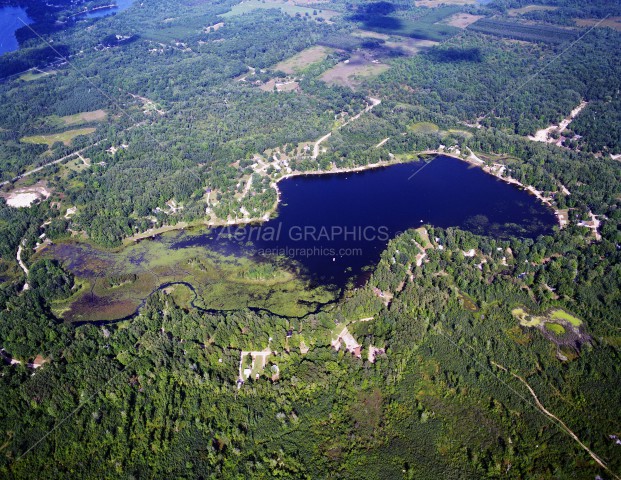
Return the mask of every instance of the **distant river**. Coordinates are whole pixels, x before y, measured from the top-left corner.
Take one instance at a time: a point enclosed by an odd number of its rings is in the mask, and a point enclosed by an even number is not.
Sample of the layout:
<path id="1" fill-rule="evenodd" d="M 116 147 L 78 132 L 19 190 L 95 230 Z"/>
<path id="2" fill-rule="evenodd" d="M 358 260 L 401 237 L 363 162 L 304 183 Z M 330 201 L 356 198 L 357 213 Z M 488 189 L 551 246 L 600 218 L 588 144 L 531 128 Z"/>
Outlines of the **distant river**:
<path id="1" fill-rule="evenodd" d="M 14 32 L 25 25 L 19 20 L 21 18 L 25 23 L 29 24 L 33 22 L 27 15 L 25 9 L 20 7 L 0 7 L 0 55 L 19 49 L 19 45 Z"/>
<path id="2" fill-rule="evenodd" d="M 274 253 L 288 256 L 301 264 L 310 277 L 320 282 L 344 286 L 347 281 L 360 275 L 365 266 L 376 264 L 388 241 L 400 232 L 426 224 L 441 227 L 457 227 L 477 233 L 502 238 L 513 236 L 534 238 L 540 235 L 552 233 L 552 227 L 557 224 L 553 212 L 525 191 L 502 181 L 464 162 L 450 157 L 439 156 L 429 163 L 410 163 L 353 173 L 293 177 L 280 182 L 281 198 L 277 217 L 258 226 L 242 228 L 222 227 L 202 235 L 182 234 L 170 245 L 175 249 L 195 246 L 223 250 L 229 253 Z"/>

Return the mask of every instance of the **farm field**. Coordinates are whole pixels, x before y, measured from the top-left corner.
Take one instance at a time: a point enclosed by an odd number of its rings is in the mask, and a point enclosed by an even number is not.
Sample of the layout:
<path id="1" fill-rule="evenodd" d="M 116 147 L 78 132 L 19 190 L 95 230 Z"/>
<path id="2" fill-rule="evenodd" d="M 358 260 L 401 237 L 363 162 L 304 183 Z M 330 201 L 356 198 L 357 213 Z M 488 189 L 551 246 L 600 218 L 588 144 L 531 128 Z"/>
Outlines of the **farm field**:
<path id="1" fill-rule="evenodd" d="M 457 34 L 460 30 L 453 26 L 441 22 L 451 16 L 458 12 L 459 8 L 454 6 L 445 6 L 433 9 L 421 17 L 414 20 L 388 15 L 360 15 L 353 18 L 356 20 L 362 22 L 363 30 L 376 32 L 381 34 L 396 35 L 420 39 L 439 41 L 445 40 Z"/>
<path id="2" fill-rule="evenodd" d="M 236 5 L 228 12 L 221 15 L 224 18 L 231 17 L 248 13 L 258 9 L 268 9 L 277 8 L 289 15 L 294 16 L 299 14 L 301 16 L 308 16 L 316 19 L 320 18 L 326 21 L 330 20 L 334 17 L 340 15 L 340 12 L 332 10 L 299 6 L 292 2 L 287 2 L 275 0 L 262 1 L 254 0 L 247 0 Z"/>
<path id="3" fill-rule="evenodd" d="M 560 43 L 573 40 L 577 37 L 577 32 L 567 29 L 545 25 L 537 25 L 484 18 L 468 26 L 469 30 L 490 35 L 517 40 L 533 42 Z"/>

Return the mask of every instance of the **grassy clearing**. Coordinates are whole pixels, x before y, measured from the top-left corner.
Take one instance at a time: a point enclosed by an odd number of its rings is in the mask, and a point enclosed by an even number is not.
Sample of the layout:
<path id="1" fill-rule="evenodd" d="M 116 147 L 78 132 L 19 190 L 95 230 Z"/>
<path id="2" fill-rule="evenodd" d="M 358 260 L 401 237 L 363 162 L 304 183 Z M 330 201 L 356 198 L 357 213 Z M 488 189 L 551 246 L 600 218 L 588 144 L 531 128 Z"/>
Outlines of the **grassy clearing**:
<path id="1" fill-rule="evenodd" d="M 332 49 L 322 46 L 314 46 L 304 50 L 288 59 L 277 64 L 272 68 L 289 74 L 299 73 L 311 65 L 323 61 L 332 51 Z"/>
<path id="2" fill-rule="evenodd" d="M 67 170 L 66 174 L 70 173 L 68 171 L 79 172 L 77 173 L 81 172 L 86 169 L 89 168 L 80 158 L 78 158 L 69 161 L 63 165 Z"/>
<path id="3" fill-rule="evenodd" d="M 376 76 L 388 70 L 389 66 L 368 58 L 362 53 L 353 54 L 350 59 L 339 63 L 321 75 L 320 79 L 328 84 L 345 86 L 353 89 L 359 85 L 366 78 Z"/>
<path id="4" fill-rule="evenodd" d="M 100 250 L 88 244 L 73 241 L 59 242 L 41 251 L 38 256 L 58 259 L 72 272 L 83 287 L 71 298 L 55 306 L 55 310 L 67 321 L 113 320 L 131 315 L 143 301 L 162 285 L 177 282 L 184 282 L 194 287 L 197 296 L 186 286 L 178 285 L 167 287 L 166 291 L 182 306 L 187 306 L 193 301 L 199 307 L 210 309 L 233 310 L 251 307 L 264 308 L 278 314 L 290 316 L 301 316 L 334 298 L 334 294 L 322 287 L 311 288 L 308 283 L 275 262 L 258 262 L 245 258 L 219 255 L 202 247 L 171 249 L 170 245 L 178 238 L 178 233 L 172 233 L 152 241 L 147 240 L 126 247 L 117 252 Z M 130 279 L 120 283 L 119 279 Z"/>
<path id="5" fill-rule="evenodd" d="M 564 320 L 576 327 L 582 326 L 582 321 L 576 317 L 570 314 L 563 310 L 558 310 L 554 310 L 551 314 L 551 318 L 557 320 Z"/>
<path id="6" fill-rule="evenodd" d="M 467 27 L 482 18 L 483 16 L 474 15 L 466 13 L 457 13 L 442 21 L 442 23 L 459 28 L 463 29 Z"/>
<path id="7" fill-rule="evenodd" d="M 371 31 L 363 30 L 356 30 L 351 34 L 354 36 L 364 38 L 373 38 L 383 40 L 387 40 L 391 37 L 389 35 Z"/>
<path id="8" fill-rule="evenodd" d="M 194 299 L 195 295 L 190 288 L 185 285 L 180 284 L 176 284 L 166 288 L 161 291 L 168 295 L 174 300 L 175 304 L 183 308 L 190 308 Z"/>
<path id="9" fill-rule="evenodd" d="M 447 130 L 449 134 L 450 134 L 462 136 L 468 138 L 470 138 L 474 135 L 472 133 L 465 130 L 454 129 L 451 129 Z"/>
<path id="10" fill-rule="evenodd" d="M 44 144 L 50 147 L 57 142 L 61 142 L 68 146 L 69 146 L 74 138 L 80 135 L 88 135 L 94 133 L 96 129 L 94 128 L 83 128 L 81 129 L 76 129 L 54 134 L 44 135 L 39 135 L 23 137 L 23 138 L 19 140 L 25 143 L 40 144 Z"/>
<path id="11" fill-rule="evenodd" d="M 520 308 L 514 308 L 511 312 L 514 317 L 519 320 L 520 324 L 527 327 L 537 326 L 541 324 L 541 317 L 531 317 L 524 309 Z"/>
<path id="12" fill-rule="evenodd" d="M 564 327 L 562 325 L 554 323 L 547 322 L 546 324 L 545 322 L 545 328 L 556 335 L 564 335 L 566 331 Z"/>
<path id="13" fill-rule="evenodd" d="M 101 122 L 107 118 L 107 112 L 102 109 L 88 112 L 84 112 L 68 116 L 60 117 L 60 119 L 65 126 L 74 126 L 81 125 L 86 123 L 95 122 Z"/>
<path id="14" fill-rule="evenodd" d="M 507 12 L 509 16 L 517 16 L 521 15 L 535 11 L 549 11 L 556 10 L 559 8 L 554 6 L 538 5 L 529 5 L 519 8 L 509 9 Z"/>
<path id="15" fill-rule="evenodd" d="M 279 8 L 282 12 L 292 16 L 298 15 L 310 17 L 316 19 L 321 18 L 327 21 L 340 14 L 340 12 L 316 8 L 298 6 L 290 3 L 277 0 L 260 1 L 256 0 L 247 0 L 236 5 L 228 12 L 220 16 L 224 18 L 227 18 L 248 13 L 258 9 L 268 9 Z"/>
<path id="16" fill-rule="evenodd" d="M 465 294 L 461 292 L 458 292 L 458 294 L 463 303 L 464 308 L 470 311 L 471 311 L 475 312 L 479 310 L 476 304 L 470 297 Z"/>
<path id="17" fill-rule="evenodd" d="M 416 133 L 435 133 L 439 131 L 439 127 L 435 124 L 431 122 L 418 122 L 410 125 L 409 130 Z"/>
<path id="18" fill-rule="evenodd" d="M 52 75 L 56 74 L 57 70 L 43 71 L 36 69 L 32 69 L 23 74 L 18 77 L 20 80 L 28 82 L 35 81 L 42 78 Z"/>
<path id="19" fill-rule="evenodd" d="M 612 28 L 617 31 L 621 31 L 621 17 L 610 17 L 602 21 L 599 19 L 594 18 L 588 19 L 575 19 L 576 25 L 583 27 L 590 27 L 596 25 L 601 28 L 606 27 Z"/>

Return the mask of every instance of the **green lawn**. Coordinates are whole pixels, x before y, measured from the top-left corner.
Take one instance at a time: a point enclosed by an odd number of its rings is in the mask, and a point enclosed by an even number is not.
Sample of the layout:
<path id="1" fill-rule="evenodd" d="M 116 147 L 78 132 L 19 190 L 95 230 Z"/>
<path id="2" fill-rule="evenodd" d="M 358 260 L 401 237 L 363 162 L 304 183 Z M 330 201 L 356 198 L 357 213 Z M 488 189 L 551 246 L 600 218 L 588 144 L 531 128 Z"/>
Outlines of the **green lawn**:
<path id="1" fill-rule="evenodd" d="M 563 320 L 568 321 L 572 326 L 578 327 L 582 325 L 582 321 L 563 310 L 558 310 L 552 311 L 551 317 L 552 319 Z"/>
<path id="2" fill-rule="evenodd" d="M 565 334 L 566 331 L 564 327 L 561 325 L 554 323 L 547 322 L 545 325 L 545 328 L 555 334 L 560 336 L 561 335 Z"/>

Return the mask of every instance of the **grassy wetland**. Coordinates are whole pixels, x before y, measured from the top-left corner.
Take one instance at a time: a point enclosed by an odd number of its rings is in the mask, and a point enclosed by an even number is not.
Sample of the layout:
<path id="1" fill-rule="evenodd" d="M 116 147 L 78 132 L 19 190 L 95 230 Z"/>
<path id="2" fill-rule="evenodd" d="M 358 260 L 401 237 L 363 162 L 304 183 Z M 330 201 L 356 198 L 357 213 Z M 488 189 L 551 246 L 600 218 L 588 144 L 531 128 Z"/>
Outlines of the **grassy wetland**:
<path id="1" fill-rule="evenodd" d="M 258 308 L 268 310 L 276 314 L 299 317 L 317 309 L 321 305 L 335 299 L 329 288 L 311 285 L 295 266 L 280 259 L 248 258 L 222 254 L 199 247 L 171 249 L 168 243 L 180 234 L 170 233 L 153 240 L 145 240 L 117 250 L 107 250 L 74 241 L 61 242 L 47 247 L 36 255 L 43 258 L 56 258 L 75 275 L 76 285 L 73 296 L 53 304 L 53 312 L 65 321 L 76 322 L 120 319 L 132 315 L 152 293 L 163 287 L 164 293 L 185 290 L 191 285 L 193 292 L 183 294 L 183 304 L 214 310 L 233 310 L 243 308 Z M 185 288 L 173 284 L 185 284 Z"/>

